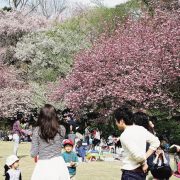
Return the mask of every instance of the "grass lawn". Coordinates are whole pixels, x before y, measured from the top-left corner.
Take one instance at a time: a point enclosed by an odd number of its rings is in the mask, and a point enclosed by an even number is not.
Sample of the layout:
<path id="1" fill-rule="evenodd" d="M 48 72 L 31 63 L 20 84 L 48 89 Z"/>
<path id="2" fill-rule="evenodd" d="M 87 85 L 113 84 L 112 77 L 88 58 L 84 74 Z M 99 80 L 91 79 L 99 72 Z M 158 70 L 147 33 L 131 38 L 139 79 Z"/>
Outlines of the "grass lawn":
<path id="1" fill-rule="evenodd" d="M 91 162 L 89 163 L 80 163 L 77 169 L 77 174 L 76 179 L 79 180 L 120 180 L 120 176 L 121 176 L 120 172 L 120 167 L 121 163 L 119 162 Z M 23 180 L 30 180 L 31 175 L 35 164 L 33 159 L 29 156 L 30 148 L 30 143 L 21 143 L 19 147 L 20 164 L 20 168 L 22 172 Z M 11 155 L 12 153 L 13 147 L 13 143 L 11 142 L 4 142 L 0 141 L 0 180 L 2 179 L 3 180 L 3 167 L 7 156 Z M 178 179 L 173 177 L 172 180 L 175 180 Z"/>

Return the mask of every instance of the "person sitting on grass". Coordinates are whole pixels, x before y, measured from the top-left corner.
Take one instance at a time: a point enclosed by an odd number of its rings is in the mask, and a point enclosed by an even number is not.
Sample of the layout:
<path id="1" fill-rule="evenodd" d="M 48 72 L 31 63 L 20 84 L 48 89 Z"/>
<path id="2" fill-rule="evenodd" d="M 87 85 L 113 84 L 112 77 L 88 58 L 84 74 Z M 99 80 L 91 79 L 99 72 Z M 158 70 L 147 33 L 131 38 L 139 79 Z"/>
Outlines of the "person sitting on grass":
<path id="1" fill-rule="evenodd" d="M 12 155 L 8 157 L 6 161 L 6 165 L 10 168 L 5 170 L 7 170 L 5 173 L 5 180 L 22 180 L 21 173 L 22 172 L 18 169 L 19 165 L 19 160 L 17 156 L 16 155 Z"/>
<path id="2" fill-rule="evenodd" d="M 85 156 L 86 158 L 86 152 L 88 148 L 87 145 L 87 143 L 83 143 L 80 139 L 80 141 L 78 141 L 76 146 L 76 150 L 78 157 L 80 157 L 82 160 L 82 162 L 85 162 L 86 160 Z"/>
<path id="3" fill-rule="evenodd" d="M 75 180 L 76 170 L 76 168 L 78 164 L 78 158 L 75 152 L 73 152 L 73 148 L 74 144 L 72 141 L 72 140 L 67 139 L 63 141 L 65 142 L 63 143 L 65 152 L 61 154 L 63 155 L 62 156 L 68 168 L 71 180 Z"/>
<path id="4" fill-rule="evenodd" d="M 173 149 L 173 153 L 175 150 L 174 159 L 175 165 L 175 169 L 174 176 L 177 176 L 175 177 L 180 178 L 180 146 L 174 144 L 174 146 L 173 144 L 170 148 L 172 152 Z"/>
<path id="5" fill-rule="evenodd" d="M 161 147 L 160 147 L 156 150 L 155 155 L 153 161 L 153 169 L 152 167 L 151 172 L 154 178 L 160 180 L 165 180 L 163 179 L 168 180 L 172 175 L 172 171 L 170 165 L 170 159 L 168 154 L 163 151 Z"/>

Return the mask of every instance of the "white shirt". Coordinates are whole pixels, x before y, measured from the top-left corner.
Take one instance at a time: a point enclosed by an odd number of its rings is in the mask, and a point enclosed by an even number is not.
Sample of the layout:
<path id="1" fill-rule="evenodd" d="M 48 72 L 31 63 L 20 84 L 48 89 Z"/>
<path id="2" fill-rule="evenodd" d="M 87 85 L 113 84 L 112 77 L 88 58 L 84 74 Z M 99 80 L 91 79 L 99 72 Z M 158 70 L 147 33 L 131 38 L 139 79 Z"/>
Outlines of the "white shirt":
<path id="1" fill-rule="evenodd" d="M 147 142 L 150 143 L 150 149 L 155 150 L 159 147 L 160 143 L 158 139 L 158 138 L 148 131 L 143 127 L 142 126 L 132 125 L 133 126 L 128 126 L 121 135 L 120 138 L 121 143 L 124 150 L 123 157 L 123 164 L 122 169 L 127 170 L 131 170 L 135 169 L 140 166 L 140 163 L 146 160 L 146 146 Z"/>
<path id="2" fill-rule="evenodd" d="M 113 143 L 113 139 L 114 140 L 112 136 L 109 136 L 108 139 L 108 143 Z"/>
<path id="3" fill-rule="evenodd" d="M 96 131 L 95 138 L 96 139 L 100 140 L 100 132 L 98 131 Z"/>
<path id="4" fill-rule="evenodd" d="M 20 180 L 21 171 L 18 169 L 14 170 L 16 169 L 10 169 L 7 171 L 7 175 L 8 173 L 9 175 L 10 180 Z"/>

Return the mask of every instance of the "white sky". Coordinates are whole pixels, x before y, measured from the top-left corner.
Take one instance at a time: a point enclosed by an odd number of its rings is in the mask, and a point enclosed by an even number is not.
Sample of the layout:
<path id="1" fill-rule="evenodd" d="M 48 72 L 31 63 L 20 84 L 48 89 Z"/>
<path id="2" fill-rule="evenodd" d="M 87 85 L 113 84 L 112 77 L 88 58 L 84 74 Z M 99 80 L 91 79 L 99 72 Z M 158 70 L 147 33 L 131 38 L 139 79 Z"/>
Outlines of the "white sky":
<path id="1" fill-rule="evenodd" d="M 119 4 L 127 2 L 129 0 L 105 0 L 103 1 L 105 6 L 109 7 L 113 7 Z M 80 2 L 84 3 L 91 4 L 91 0 L 70 0 L 76 2 Z"/>
<path id="2" fill-rule="evenodd" d="M 2 0 L 0 0 L 0 7 L 5 7 L 3 6 L 8 5 Z"/>
<path id="3" fill-rule="evenodd" d="M 127 2 L 129 0 L 104 0 L 104 5 L 108 7 L 113 7 L 121 3 Z M 71 3 L 71 1 L 74 2 L 80 2 L 84 3 L 91 4 L 90 0 L 69 0 Z M 0 0 L 0 7 L 5 7 L 3 6 L 8 5 L 4 2 L 7 0 Z"/>

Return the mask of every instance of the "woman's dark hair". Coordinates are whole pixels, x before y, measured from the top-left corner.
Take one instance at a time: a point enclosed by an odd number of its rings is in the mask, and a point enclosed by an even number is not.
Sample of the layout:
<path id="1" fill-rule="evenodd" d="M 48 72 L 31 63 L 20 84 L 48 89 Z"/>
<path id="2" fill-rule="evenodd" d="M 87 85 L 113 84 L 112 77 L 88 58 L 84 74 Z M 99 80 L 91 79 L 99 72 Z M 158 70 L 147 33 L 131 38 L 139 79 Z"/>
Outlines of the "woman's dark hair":
<path id="1" fill-rule="evenodd" d="M 128 108 L 124 107 L 121 107 L 117 109 L 114 111 L 114 116 L 117 122 L 121 122 L 119 121 L 123 119 L 126 125 L 133 125 L 133 114 Z"/>
<path id="2" fill-rule="evenodd" d="M 170 166 L 160 166 L 158 169 L 157 167 L 152 169 L 151 171 L 151 175 L 152 174 L 154 178 L 161 179 L 169 179 L 172 175 L 173 173 Z"/>
<path id="3" fill-rule="evenodd" d="M 82 146 L 82 140 L 79 140 L 77 143 L 76 147 L 78 148 Z"/>
<path id="4" fill-rule="evenodd" d="M 149 125 L 149 116 L 146 114 L 142 112 L 138 112 L 134 113 L 134 121 L 136 125 L 142 126 L 148 130 L 149 130 L 150 126 Z"/>
<path id="5" fill-rule="evenodd" d="M 17 112 L 16 118 L 17 116 L 16 120 L 21 120 L 23 117 L 23 113 L 19 112 Z"/>
<path id="6" fill-rule="evenodd" d="M 157 117 L 155 116 L 149 116 L 149 120 L 153 122 L 154 123 L 158 122 L 157 121 Z"/>
<path id="7" fill-rule="evenodd" d="M 49 104 L 45 104 L 43 108 L 40 111 L 40 113 L 38 117 L 37 124 L 38 125 L 40 129 L 39 133 L 40 137 L 46 141 L 47 143 L 50 140 L 54 139 L 55 135 L 59 132 L 59 127 L 58 118 L 56 110 L 53 106 Z"/>

